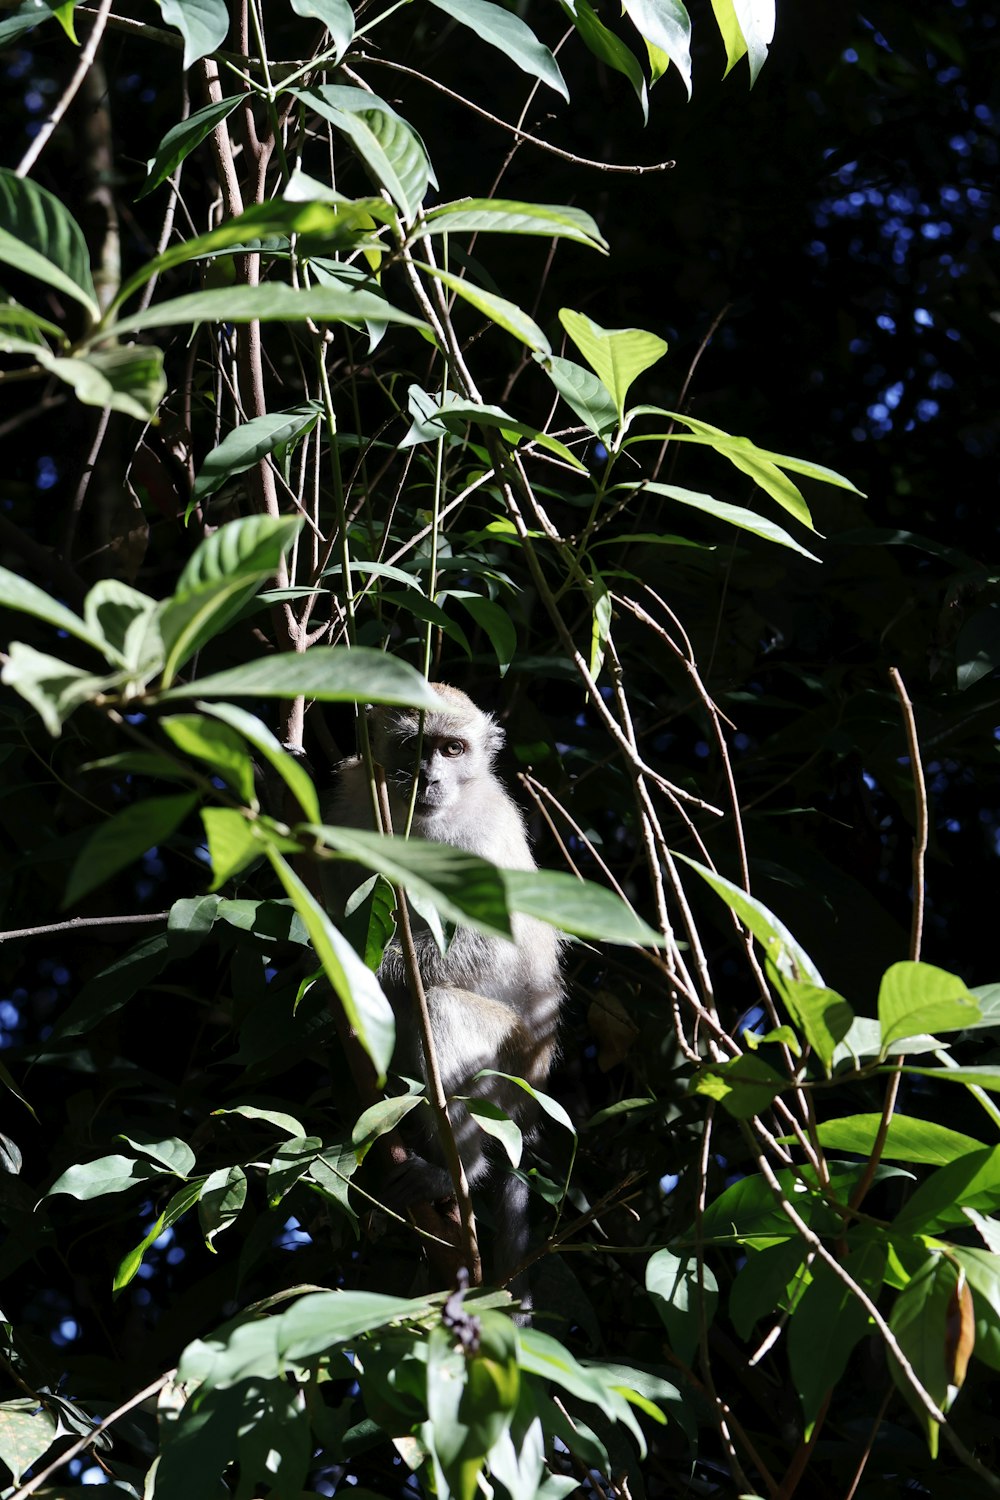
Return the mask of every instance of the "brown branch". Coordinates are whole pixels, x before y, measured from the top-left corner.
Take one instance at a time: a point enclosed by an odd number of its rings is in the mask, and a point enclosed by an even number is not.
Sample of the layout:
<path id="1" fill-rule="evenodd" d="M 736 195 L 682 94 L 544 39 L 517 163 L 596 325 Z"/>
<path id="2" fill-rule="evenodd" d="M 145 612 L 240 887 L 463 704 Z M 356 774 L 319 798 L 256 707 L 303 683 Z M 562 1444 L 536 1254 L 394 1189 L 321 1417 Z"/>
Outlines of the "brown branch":
<path id="1" fill-rule="evenodd" d="M 140 924 L 163 923 L 169 918 L 169 910 L 157 913 L 83 918 L 75 918 L 62 922 L 14 930 L 0 931 L 0 944 L 9 941 L 46 935 L 58 932 L 79 930 L 105 926 L 113 927 Z"/>

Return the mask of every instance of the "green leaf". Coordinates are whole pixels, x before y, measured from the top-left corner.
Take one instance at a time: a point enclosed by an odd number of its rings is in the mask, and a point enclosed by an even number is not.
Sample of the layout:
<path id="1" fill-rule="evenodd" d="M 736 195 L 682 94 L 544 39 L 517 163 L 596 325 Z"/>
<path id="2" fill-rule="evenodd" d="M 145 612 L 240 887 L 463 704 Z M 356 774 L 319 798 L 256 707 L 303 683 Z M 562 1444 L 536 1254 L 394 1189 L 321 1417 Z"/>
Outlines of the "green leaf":
<path id="1" fill-rule="evenodd" d="M 959 1083 L 972 1088 L 979 1087 L 991 1092 L 1000 1092 L 1000 1066 L 988 1065 L 926 1068 L 913 1065 L 905 1065 L 902 1069 L 904 1073 L 926 1076 L 947 1083 Z"/>
<path id="2" fill-rule="evenodd" d="M 640 64 L 634 55 L 615 33 L 604 26 L 588 0 L 561 0 L 562 8 L 573 21 L 578 34 L 591 52 L 609 67 L 628 78 L 640 103 L 644 123 L 648 122 L 648 92 Z"/>
<path id="3" fill-rule="evenodd" d="M 106 651 L 106 639 L 99 623 L 88 623 L 33 583 L 6 568 L 0 567 L 0 607 L 14 609 L 40 619 L 60 630 L 94 647 L 103 655 Z"/>
<path id="4" fill-rule="evenodd" d="M 479 594 L 463 590 L 448 590 L 448 597 L 458 600 L 468 612 L 479 627 L 487 636 L 496 655 L 502 677 L 513 660 L 517 649 L 517 631 L 509 611 L 498 603 Z"/>
<path id="5" fill-rule="evenodd" d="M 569 1115 L 563 1106 L 549 1095 L 529 1084 L 525 1079 L 504 1073 L 494 1069 L 483 1069 L 475 1076 L 478 1078 L 491 1076 L 502 1079 L 516 1086 L 529 1095 L 549 1117 L 575 1136 L 577 1132 Z M 648 1101 L 642 1100 L 643 1105 Z"/>
<path id="6" fill-rule="evenodd" d="M 380 874 L 391 883 L 431 902 L 447 920 L 474 927 L 490 935 L 510 936 L 505 882 L 506 874 L 471 852 L 440 842 L 384 836 L 370 831 L 346 827 L 320 825 L 310 829 L 328 848 Z"/>
<path id="7" fill-rule="evenodd" d="M 735 464 L 743 472 L 754 474 L 753 463 L 801 474 L 816 481 L 847 490 L 859 496 L 863 493 L 850 481 L 838 472 L 810 460 L 805 460 L 758 447 L 750 439 L 730 434 L 705 422 L 677 412 L 653 408 L 644 408 L 682 424 L 689 429 L 689 434 L 673 436 L 671 440 L 677 442 L 693 442 L 708 445 Z"/>
<path id="8" fill-rule="evenodd" d="M 382 1099 L 362 1112 L 352 1128 L 351 1142 L 358 1162 L 362 1161 L 374 1142 L 397 1127 L 413 1109 L 426 1103 L 424 1093 L 400 1095 Z"/>
<path id="9" fill-rule="evenodd" d="M 852 1008 L 838 993 L 803 980 L 786 978 L 783 988 L 783 998 L 790 1015 L 822 1062 L 825 1072 L 830 1076 L 836 1047 L 847 1036 L 854 1019 Z"/>
<path id="10" fill-rule="evenodd" d="M 740 529 L 745 530 L 766 540 L 793 550 L 811 561 L 818 562 L 818 558 L 795 540 L 790 534 L 777 524 L 745 508 L 722 501 L 704 493 L 691 491 L 681 487 L 650 481 L 641 486 L 643 494 L 659 494 L 716 517 Z"/>
<path id="11" fill-rule="evenodd" d="M 91 274 L 89 253 L 82 229 L 56 196 L 29 179 L 19 177 L 10 169 L 0 169 L 0 261 L 70 297 L 85 308 L 90 322 L 98 322 L 100 310 Z"/>
<path id="12" fill-rule="evenodd" d="M 8 1398 L 0 1407 L 0 1459 L 10 1471 L 13 1485 L 18 1486 L 28 1470 L 46 1455 L 62 1429 L 55 1414 L 34 1396 Z M 3 26 L 0 22 L 0 45 L 3 45 Z M 42 16 L 50 13 L 42 7 Z"/>
<path id="13" fill-rule="evenodd" d="M 372 648 L 314 647 L 306 653 L 280 653 L 176 687 L 161 695 L 163 701 L 189 697 L 261 697 L 292 698 L 303 695 L 316 701 L 395 704 L 433 711 L 440 707 L 440 699 L 427 684 L 424 678 L 405 662 Z"/>
<path id="14" fill-rule="evenodd" d="M 321 817 L 319 802 L 315 787 L 306 769 L 292 754 L 285 750 L 267 726 L 257 717 L 234 705 L 205 703 L 197 706 L 205 713 L 220 720 L 236 731 L 262 755 L 282 779 L 295 798 L 305 819 L 310 822 L 319 822 Z"/>
<path id="15" fill-rule="evenodd" d="M 696 872 L 714 890 L 760 943 L 781 981 L 808 979 L 817 988 L 823 988 L 823 982 L 813 962 L 784 925 L 764 904 L 724 877 L 682 854 L 675 853 L 673 857 L 681 860 Z"/>
<path id="16" fill-rule="evenodd" d="M 514 1168 L 520 1165 L 523 1148 L 523 1136 L 521 1130 L 505 1111 L 489 1100 L 473 1096 L 465 1098 L 465 1103 L 470 1115 L 485 1133 L 500 1143 Z"/>
<path id="17" fill-rule="evenodd" d="M 895 1113 L 890 1120 L 888 1131 L 881 1154 L 886 1159 L 942 1166 L 968 1153 L 986 1149 L 983 1143 L 947 1127 L 927 1120 Z M 867 1157 L 871 1155 L 882 1119 L 881 1114 L 859 1114 L 820 1122 L 816 1126 L 819 1143 L 827 1150 L 853 1152 Z"/>
<path id="18" fill-rule="evenodd" d="M 228 523 L 202 541 L 184 568 L 172 597 L 163 601 L 158 612 L 158 625 L 167 656 L 162 679 L 167 688 L 184 662 L 225 627 L 253 595 L 263 579 L 274 574 L 284 552 L 302 527 L 301 517 L 273 517 L 261 514 L 244 517 Z"/>
<path id="19" fill-rule="evenodd" d="M 208 454 L 199 471 L 193 488 L 192 499 L 200 501 L 213 493 L 229 479 L 252 468 L 265 457 L 277 451 L 284 451 L 307 433 L 312 431 L 323 415 L 320 402 L 311 401 L 287 411 L 266 414 L 243 423 L 231 431 L 216 448 Z"/>
<path id="20" fill-rule="evenodd" d="M 120 681 L 119 675 L 96 676 L 39 651 L 21 642 L 12 642 L 0 678 L 4 684 L 15 689 L 38 713 L 49 733 L 54 737 L 59 736 L 63 724 L 77 707 L 96 698 L 110 686 Z"/>
<path id="21" fill-rule="evenodd" d="M 42 1197 L 49 1198 L 62 1193 L 82 1201 L 125 1191 L 138 1183 L 162 1175 L 162 1169 L 136 1158 L 114 1154 L 101 1157 L 87 1163 L 75 1164 L 61 1174 Z"/>
<path id="22" fill-rule="evenodd" d="M 671 1349 L 685 1364 L 691 1364 L 700 1342 L 701 1322 L 711 1325 L 718 1302 L 718 1285 L 712 1270 L 693 1254 L 679 1255 L 666 1248 L 654 1252 L 646 1265 L 645 1284 L 655 1307 L 667 1330 Z"/>
<path id="23" fill-rule="evenodd" d="M 408 392 L 408 405 L 416 419 L 407 439 L 436 440 L 443 429 L 464 434 L 465 423 L 474 421 L 485 428 L 499 429 L 507 442 L 515 447 L 520 436 L 557 455 L 575 468 L 585 472 L 585 467 L 563 443 L 531 425 L 511 417 L 498 406 L 465 402 L 450 394 L 443 402 L 423 391 L 419 386 L 411 385 Z"/>
<path id="24" fill-rule="evenodd" d="M 336 50 L 333 62 L 339 62 L 348 48 L 354 36 L 355 22 L 352 10 L 347 0 L 291 0 L 292 9 L 299 16 L 317 19 L 325 26 L 331 37 Z"/>
<path id="25" fill-rule="evenodd" d="M 978 1149 L 962 1154 L 934 1172 L 917 1187 L 893 1221 L 893 1232 L 897 1234 L 931 1234 L 949 1225 L 966 1223 L 965 1209 L 971 1208 L 988 1215 L 1000 1207 L 1000 1147 Z"/>
<path id="26" fill-rule="evenodd" d="M 253 764 L 242 738 L 226 725 L 198 714 L 180 714 L 162 718 L 161 723 L 163 731 L 181 753 L 208 763 L 217 775 L 225 780 L 237 793 L 246 806 L 256 809 L 259 805 L 255 794 Z"/>
<path id="27" fill-rule="evenodd" d="M 994 1370 L 1000 1370 L 1000 1255 L 987 1250 L 951 1245 L 948 1251 L 958 1262 L 966 1276 L 973 1299 L 976 1321 L 974 1350 L 976 1357 Z"/>
<path id="28" fill-rule="evenodd" d="M 569 91 L 555 59 L 549 48 L 540 43 L 530 27 L 514 13 L 488 0 L 431 0 L 436 6 L 461 24 L 470 28 L 483 40 L 500 51 L 523 71 L 536 78 L 569 101 Z"/>
<path id="29" fill-rule="evenodd" d="M 56 356 L 40 348 L 35 355 L 39 363 L 54 376 L 71 386 L 81 403 L 118 411 L 144 422 L 152 421 L 167 390 L 163 351 L 145 344 L 111 348 L 83 350 L 71 356 Z"/>
<path id="30" fill-rule="evenodd" d="M 201 813 L 213 873 L 212 890 L 216 891 L 263 854 L 263 846 L 256 836 L 253 824 L 238 810 L 218 807 L 203 807 Z"/>
<path id="31" fill-rule="evenodd" d="M 372 1060 L 381 1084 L 391 1060 L 395 1039 L 395 1025 L 392 1010 L 376 978 L 333 925 L 326 913 L 281 855 L 274 848 L 268 848 L 266 854 L 305 925 L 311 942 L 326 976 L 342 1004 L 345 1014 L 359 1041 Z"/>
<path id="32" fill-rule="evenodd" d="M 690 1091 L 720 1101 L 728 1112 L 736 1119 L 748 1119 L 767 1110 L 776 1096 L 790 1082 L 760 1056 L 744 1054 L 724 1063 L 714 1064 L 697 1072 L 690 1081 Z"/>
<path id="33" fill-rule="evenodd" d="M 188 1177 L 194 1169 L 196 1158 L 189 1145 L 178 1137 L 159 1138 L 154 1134 L 133 1128 L 131 1134 L 120 1133 L 115 1137 L 131 1146 L 139 1155 L 147 1157 L 174 1175 L 182 1177 Z"/>
<path id="34" fill-rule="evenodd" d="M 229 18 L 225 0 L 159 0 L 163 21 L 179 30 L 184 40 L 184 52 L 183 67 L 185 71 L 217 49 L 225 41 L 229 28 Z"/>
<path id="35" fill-rule="evenodd" d="M 202 1186 L 198 1203 L 199 1222 L 208 1248 L 214 1250 L 213 1242 L 216 1236 L 232 1226 L 238 1216 L 246 1200 L 248 1188 L 246 1172 L 239 1164 L 227 1167 L 220 1167 L 207 1178 Z"/>
<path id="36" fill-rule="evenodd" d="M 69 877 L 62 908 L 71 906 L 151 849 L 166 841 L 197 803 L 197 798 L 192 793 L 147 798 L 115 815 L 93 832 L 78 855 Z"/>
<path id="37" fill-rule="evenodd" d="M 628 903 L 615 893 L 592 882 L 580 880 L 565 872 L 542 870 L 506 870 L 502 871 L 509 909 L 534 917 L 575 936 L 624 945 L 664 946 L 664 938 L 640 918 Z"/>
<path id="38" fill-rule="evenodd" d="M 561 324 L 610 394 L 615 404 L 619 425 L 624 419 L 624 404 L 629 389 L 639 375 L 659 360 L 668 351 L 666 342 L 654 334 L 635 328 L 612 330 L 604 329 L 585 315 L 563 307 L 558 314 Z"/>
<path id="39" fill-rule="evenodd" d="M 604 383 L 594 374 L 572 361 L 553 354 L 538 360 L 565 401 L 575 413 L 596 436 L 604 438 L 611 436 L 618 422 L 618 413 L 615 402 Z"/>
<path id="40" fill-rule="evenodd" d="M 325 323 L 343 322 L 359 326 L 369 319 L 383 323 L 397 323 L 426 330 L 427 325 L 419 318 L 395 308 L 381 297 L 370 291 L 341 285 L 296 288 L 282 283 L 268 281 L 258 286 L 233 286 L 195 292 L 157 304 L 123 319 L 113 326 L 117 335 L 151 329 L 202 322 L 216 322 L 242 324 L 257 321 L 299 323 L 309 320 Z"/>
<path id="41" fill-rule="evenodd" d="M 173 1226 L 197 1200 L 203 1186 L 200 1179 L 186 1185 L 173 1195 L 164 1211 L 154 1222 L 150 1230 L 141 1242 L 124 1256 L 117 1268 L 113 1283 L 113 1291 L 116 1295 L 130 1283 L 138 1272 L 146 1253 L 165 1230 Z"/>
<path id="42" fill-rule="evenodd" d="M 563 205 L 539 204 L 516 200 L 467 198 L 429 208 L 414 235 L 415 240 L 426 234 L 463 233 L 505 233 L 569 239 L 607 253 L 608 246 L 593 218 L 583 210 Z"/>
<path id="43" fill-rule="evenodd" d="M 420 139 L 409 124 L 384 100 L 366 90 L 340 85 L 324 85 L 307 89 L 292 89 L 292 93 L 309 108 L 328 120 L 349 140 L 376 183 L 383 188 L 409 221 L 415 218 L 434 175 Z"/>
<path id="44" fill-rule="evenodd" d="M 608 641 L 610 637 L 612 614 L 612 601 L 610 593 L 601 575 L 596 572 L 590 582 L 590 599 L 592 611 L 591 626 L 591 643 L 589 667 L 591 677 L 596 681 L 599 677 L 602 669 Z"/>
<path id="45" fill-rule="evenodd" d="M 208 104 L 195 111 L 165 133 L 154 155 L 147 163 L 147 178 L 136 197 L 137 202 L 152 192 L 173 173 L 185 158 L 202 143 L 229 114 L 245 99 L 245 95 L 237 95 Z"/>
<path id="46" fill-rule="evenodd" d="M 947 1411 L 953 1399 L 952 1376 L 948 1351 L 953 1335 L 956 1298 L 959 1292 L 959 1272 L 950 1260 L 938 1252 L 932 1252 L 922 1267 L 898 1296 L 889 1319 L 890 1326 L 902 1351 L 924 1389 L 942 1412 Z M 909 1382 L 892 1353 L 886 1350 L 890 1371 L 897 1387 L 915 1411 L 927 1436 L 931 1457 L 937 1457 L 938 1427 L 917 1402 Z"/>
<path id="47" fill-rule="evenodd" d="M 813 1425 L 829 1393 L 841 1379 L 852 1351 L 869 1330 L 869 1315 L 854 1293 L 839 1279 L 826 1263 L 817 1258 L 811 1268 L 811 1279 L 791 1312 L 788 1334 L 789 1366 L 806 1421 L 805 1439 L 811 1436 Z M 886 1261 L 886 1250 L 883 1245 L 867 1243 L 846 1258 L 845 1269 L 873 1300 L 877 1300 L 881 1289 Z"/>
<path id="48" fill-rule="evenodd" d="M 768 54 L 768 47 L 773 39 L 775 26 L 775 9 L 773 0 L 712 0 L 713 11 L 726 48 L 727 60 L 725 77 L 744 54 L 748 54 L 751 86 L 755 83 Z"/>
<path id="49" fill-rule="evenodd" d="M 219 1116 L 235 1116 L 268 1125 L 292 1137 L 302 1136 L 305 1132 L 301 1123 L 297 1118 L 281 1111 L 264 1109 L 253 1106 L 242 1105 L 229 1108 L 218 1109 L 212 1113 Z"/>
<path id="50" fill-rule="evenodd" d="M 691 93 L 691 57 L 690 53 L 691 25 L 687 11 L 681 0 L 623 0 L 623 9 L 647 44 L 665 54 L 676 67 L 690 99 Z"/>
<path id="51" fill-rule="evenodd" d="M 423 271 L 439 280 L 495 324 L 535 351 L 547 354 L 551 353 L 549 342 L 545 334 L 529 315 L 514 303 L 494 293 L 487 291 L 464 278 L 426 264 L 418 263 Z"/>
<path id="52" fill-rule="evenodd" d="M 878 1013 L 882 1036 L 883 1053 L 892 1042 L 923 1033 L 934 1035 L 961 1029 L 980 1018 L 979 1006 L 961 979 L 931 965 L 909 961 L 893 964 L 883 977 L 878 998 Z"/>
<path id="53" fill-rule="evenodd" d="M 153 674 L 163 665 L 162 644 L 154 620 L 157 602 L 118 578 L 100 579 L 89 591 L 84 604 L 85 621 L 94 638 L 103 641 L 105 654 L 123 665 L 138 679 Z"/>

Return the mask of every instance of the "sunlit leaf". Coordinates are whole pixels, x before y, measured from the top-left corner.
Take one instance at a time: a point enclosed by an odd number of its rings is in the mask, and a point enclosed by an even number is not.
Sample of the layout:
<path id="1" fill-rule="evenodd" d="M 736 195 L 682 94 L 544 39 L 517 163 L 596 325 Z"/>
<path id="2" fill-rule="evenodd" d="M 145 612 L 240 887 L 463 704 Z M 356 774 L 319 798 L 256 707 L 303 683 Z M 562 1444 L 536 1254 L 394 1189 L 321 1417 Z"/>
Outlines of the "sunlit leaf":
<path id="1" fill-rule="evenodd" d="M 638 328 L 605 329 L 585 315 L 563 307 L 558 314 L 561 324 L 610 394 L 615 405 L 619 423 L 623 420 L 625 401 L 629 390 L 637 377 L 667 353 L 667 343 L 654 334 Z"/>
<path id="2" fill-rule="evenodd" d="M 505 233 L 570 239 L 607 253 L 608 246 L 593 218 L 581 209 L 560 205 L 531 203 L 515 200 L 465 198 L 429 209 L 415 235 L 451 233 Z"/>
<path id="3" fill-rule="evenodd" d="M 323 85 L 313 88 L 291 90 L 298 99 L 332 124 L 350 141 L 376 183 L 383 188 L 408 219 L 415 218 L 434 175 L 422 143 L 414 130 L 387 102 L 369 91 L 343 85 Z"/>
<path id="4" fill-rule="evenodd" d="M 395 704 L 433 711 L 440 707 L 440 699 L 419 673 L 402 660 L 370 648 L 315 647 L 306 653 L 280 653 L 176 687 L 161 695 L 164 701 L 191 697 L 220 698 L 261 697 L 292 698 L 302 695 L 317 701 Z"/>
<path id="5" fill-rule="evenodd" d="M 548 48 L 540 43 L 528 25 L 515 14 L 503 7 L 486 0 L 432 0 L 433 4 L 460 23 L 472 29 L 478 37 L 497 49 L 520 68 L 569 100 L 569 92 L 554 56 Z"/>
<path id="6" fill-rule="evenodd" d="M 929 964 L 904 961 L 892 965 L 883 976 L 878 996 L 878 1012 L 882 1035 L 883 1049 L 902 1038 L 924 1033 L 934 1035 L 962 1029 L 980 1017 L 979 1006 L 961 979 Z"/>
<path id="7" fill-rule="evenodd" d="M 225 0 L 158 0 L 164 21 L 179 30 L 184 40 L 184 53 L 183 66 L 185 70 L 220 47 L 225 40 L 229 29 L 229 17 Z"/>
<path id="8" fill-rule="evenodd" d="M 56 196 L 30 179 L 18 177 L 11 169 L 0 169 L 0 261 L 68 296 L 85 308 L 92 323 L 101 316 L 90 268 L 90 254 L 80 226 Z"/>

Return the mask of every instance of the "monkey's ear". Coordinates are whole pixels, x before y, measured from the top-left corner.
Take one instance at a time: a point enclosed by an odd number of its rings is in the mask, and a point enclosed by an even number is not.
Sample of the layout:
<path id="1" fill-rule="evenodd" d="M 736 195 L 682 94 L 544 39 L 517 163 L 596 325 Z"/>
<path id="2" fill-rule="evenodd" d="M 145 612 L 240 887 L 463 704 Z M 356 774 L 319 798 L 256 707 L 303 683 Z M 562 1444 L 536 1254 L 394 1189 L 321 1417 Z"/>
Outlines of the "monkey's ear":
<path id="1" fill-rule="evenodd" d="M 491 759 L 497 755 L 504 746 L 506 739 L 506 733 L 503 727 L 489 714 L 483 714 L 487 722 L 484 737 L 484 745 Z"/>

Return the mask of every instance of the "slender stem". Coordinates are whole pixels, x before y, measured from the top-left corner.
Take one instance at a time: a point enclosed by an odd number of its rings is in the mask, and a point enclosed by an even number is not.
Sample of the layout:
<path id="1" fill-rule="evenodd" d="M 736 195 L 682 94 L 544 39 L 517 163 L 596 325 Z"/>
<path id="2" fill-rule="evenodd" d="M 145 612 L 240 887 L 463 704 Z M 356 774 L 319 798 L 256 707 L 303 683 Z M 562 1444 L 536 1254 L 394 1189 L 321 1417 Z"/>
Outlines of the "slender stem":
<path id="1" fill-rule="evenodd" d="M 39 130 L 15 171 L 17 176 L 23 178 L 28 175 L 81 87 L 92 65 L 109 17 L 112 0 L 102 0 L 97 9 L 94 25 L 70 81 Z"/>

